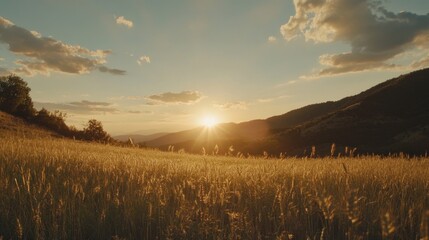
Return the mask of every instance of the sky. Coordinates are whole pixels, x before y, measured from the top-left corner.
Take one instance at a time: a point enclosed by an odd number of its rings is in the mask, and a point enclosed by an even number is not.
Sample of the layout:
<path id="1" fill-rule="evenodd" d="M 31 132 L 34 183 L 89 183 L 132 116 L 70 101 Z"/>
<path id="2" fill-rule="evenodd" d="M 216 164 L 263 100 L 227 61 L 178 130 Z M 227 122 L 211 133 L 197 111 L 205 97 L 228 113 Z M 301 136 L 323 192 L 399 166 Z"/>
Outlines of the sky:
<path id="1" fill-rule="evenodd" d="M 173 132 L 198 127 L 205 118 L 214 118 L 220 122 L 238 122 L 272 117 L 309 104 L 336 100 L 359 93 L 383 81 L 414 70 L 429 67 L 429 1 L 424 0 L 222 0 L 30 0 L 3 0 L 0 4 L 0 75 L 16 74 L 22 77 L 32 89 L 30 94 L 37 109 L 59 110 L 67 114 L 67 123 L 81 129 L 90 118 L 100 120 L 111 135 L 139 133 Z"/>

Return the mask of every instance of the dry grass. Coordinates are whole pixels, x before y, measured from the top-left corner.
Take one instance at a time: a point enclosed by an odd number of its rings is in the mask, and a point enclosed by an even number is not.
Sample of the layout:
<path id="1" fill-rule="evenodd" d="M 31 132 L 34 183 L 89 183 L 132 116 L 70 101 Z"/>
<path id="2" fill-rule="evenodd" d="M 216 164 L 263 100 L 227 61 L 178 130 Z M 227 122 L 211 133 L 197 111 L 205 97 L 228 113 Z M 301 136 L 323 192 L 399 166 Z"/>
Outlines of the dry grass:
<path id="1" fill-rule="evenodd" d="M 35 125 L 27 123 L 22 119 L 0 111 L 0 139 L 3 138 L 48 138 L 55 137 L 59 138 L 59 135 L 47 130 L 45 130 Z"/>
<path id="2" fill-rule="evenodd" d="M 191 155 L 115 147 L 49 138 L 26 138 L 11 134 L 2 134 L 0 140 L 0 236 L 7 239 L 246 239 L 429 239 L 429 159 L 411 159 L 368 157 L 357 159 L 335 159 L 331 158 L 304 160 L 300 159 L 245 159 Z"/>

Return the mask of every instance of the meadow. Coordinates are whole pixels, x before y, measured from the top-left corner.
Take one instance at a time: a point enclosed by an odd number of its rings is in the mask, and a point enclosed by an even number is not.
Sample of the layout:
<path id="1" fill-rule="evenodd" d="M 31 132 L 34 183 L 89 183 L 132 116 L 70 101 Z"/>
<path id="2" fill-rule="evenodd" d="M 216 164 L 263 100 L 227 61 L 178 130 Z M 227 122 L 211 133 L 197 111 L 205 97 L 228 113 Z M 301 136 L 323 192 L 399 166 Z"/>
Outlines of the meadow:
<path id="1" fill-rule="evenodd" d="M 182 154 L 81 142 L 48 136 L 33 136 L 27 132 L 19 133 L 0 134 L 0 239 L 429 239 L 429 158 L 388 157 L 370 156 L 350 158 L 301 158 L 271 159 Z"/>

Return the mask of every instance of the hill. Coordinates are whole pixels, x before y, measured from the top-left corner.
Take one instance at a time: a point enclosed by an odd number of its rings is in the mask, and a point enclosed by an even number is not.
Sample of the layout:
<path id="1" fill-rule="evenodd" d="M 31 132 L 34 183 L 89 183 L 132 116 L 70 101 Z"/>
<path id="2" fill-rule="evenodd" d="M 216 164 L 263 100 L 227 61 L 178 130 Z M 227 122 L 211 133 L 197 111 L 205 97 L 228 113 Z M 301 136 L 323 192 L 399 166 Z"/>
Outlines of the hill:
<path id="1" fill-rule="evenodd" d="M 61 136 L 49 130 L 42 128 L 39 126 L 27 122 L 21 118 L 13 116 L 13 115 L 0 111 L 0 137 L 20 136 L 28 138 L 53 137 L 59 137 Z"/>
<path id="2" fill-rule="evenodd" d="M 113 139 L 124 142 L 128 141 L 130 137 L 132 139 L 134 143 L 144 143 L 161 137 L 168 134 L 169 133 L 156 133 L 154 134 L 147 135 L 137 134 L 128 134 L 123 135 L 113 136 Z"/>
<path id="3" fill-rule="evenodd" d="M 210 150 L 216 144 L 226 151 L 229 145 L 234 145 L 236 151 L 252 153 L 260 153 L 264 150 L 274 154 L 285 152 L 296 155 L 304 154 L 314 145 L 320 155 L 330 154 L 331 143 L 336 143 L 338 149 L 343 149 L 347 146 L 356 148 L 362 153 L 375 153 L 386 154 L 390 152 L 405 152 L 413 154 L 424 154 L 429 147 L 429 96 L 427 92 L 429 88 L 429 69 L 422 69 L 381 83 L 359 94 L 339 100 L 309 105 L 286 113 L 281 115 L 262 120 L 256 120 L 235 124 L 220 124 L 217 128 L 212 130 L 200 128 L 170 134 L 146 143 L 150 146 L 165 148 L 169 145 L 174 145 L 192 152 L 200 152 L 202 147 Z"/>

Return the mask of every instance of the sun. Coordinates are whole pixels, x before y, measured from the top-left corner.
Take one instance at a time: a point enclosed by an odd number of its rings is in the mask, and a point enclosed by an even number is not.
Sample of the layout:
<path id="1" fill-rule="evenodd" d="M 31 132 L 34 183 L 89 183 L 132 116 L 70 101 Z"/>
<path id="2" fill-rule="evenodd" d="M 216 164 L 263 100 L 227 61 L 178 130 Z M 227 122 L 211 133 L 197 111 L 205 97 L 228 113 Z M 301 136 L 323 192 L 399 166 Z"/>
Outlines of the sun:
<path id="1" fill-rule="evenodd" d="M 201 123 L 204 127 L 211 128 L 217 125 L 218 123 L 218 121 L 216 117 L 212 116 L 205 116 L 204 118 L 203 116 Z"/>

